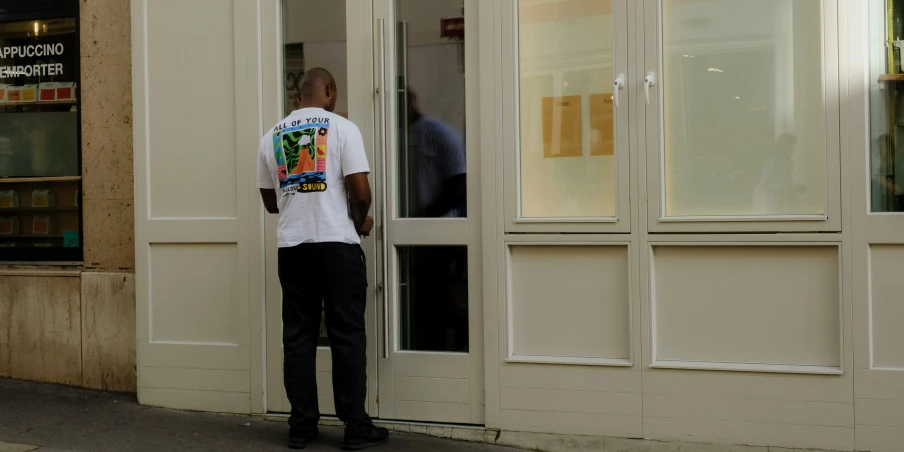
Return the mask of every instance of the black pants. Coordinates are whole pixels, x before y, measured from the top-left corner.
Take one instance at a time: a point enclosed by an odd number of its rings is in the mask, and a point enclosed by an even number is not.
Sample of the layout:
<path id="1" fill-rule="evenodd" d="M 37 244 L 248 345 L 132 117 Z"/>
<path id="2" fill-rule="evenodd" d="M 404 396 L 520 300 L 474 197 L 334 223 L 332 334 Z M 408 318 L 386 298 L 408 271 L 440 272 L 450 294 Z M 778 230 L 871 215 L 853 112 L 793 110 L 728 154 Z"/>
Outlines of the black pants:
<path id="1" fill-rule="evenodd" d="M 364 426 L 373 423 L 365 410 L 367 385 L 365 312 L 367 283 L 365 258 L 361 246 L 342 243 L 310 243 L 288 248 L 280 248 L 278 254 L 279 276 L 283 292 L 282 317 L 283 321 L 284 371 L 285 388 L 292 408 L 289 426 L 316 425 L 320 418 L 316 380 L 316 355 L 321 322 L 321 308 L 325 313 L 325 319 L 332 355 L 332 377 L 336 412 L 339 418 L 349 426 Z"/>

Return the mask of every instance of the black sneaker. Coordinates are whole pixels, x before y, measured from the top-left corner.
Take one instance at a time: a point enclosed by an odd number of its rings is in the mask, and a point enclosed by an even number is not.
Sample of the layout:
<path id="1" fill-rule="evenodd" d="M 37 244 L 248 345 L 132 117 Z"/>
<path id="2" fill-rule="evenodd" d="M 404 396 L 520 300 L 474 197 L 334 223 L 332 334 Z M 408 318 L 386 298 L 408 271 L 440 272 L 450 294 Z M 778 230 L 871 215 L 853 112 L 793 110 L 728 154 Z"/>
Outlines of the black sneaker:
<path id="1" fill-rule="evenodd" d="M 319 431 L 317 427 L 302 426 L 298 427 L 290 427 L 288 446 L 291 449 L 305 449 L 310 441 L 316 440 L 319 436 Z"/>
<path id="2" fill-rule="evenodd" d="M 389 430 L 371 425 L 364 427 L 346 427 L 342 447 L 344 451 L 356 451 L 383 444 L 387 442 L 389 438 Z"/>

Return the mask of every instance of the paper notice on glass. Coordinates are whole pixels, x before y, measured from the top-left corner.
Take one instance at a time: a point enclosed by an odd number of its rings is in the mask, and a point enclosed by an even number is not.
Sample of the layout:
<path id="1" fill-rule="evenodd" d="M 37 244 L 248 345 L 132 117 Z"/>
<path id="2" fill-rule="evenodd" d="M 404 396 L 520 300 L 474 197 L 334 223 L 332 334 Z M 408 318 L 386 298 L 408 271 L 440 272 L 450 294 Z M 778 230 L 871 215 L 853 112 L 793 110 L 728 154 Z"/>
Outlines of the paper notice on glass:
<path id="1" fill-rule="evenodd" d="M 582 121 L 582 111 L 581 96 L 567 96 L 563 97 L 546 97 L 542 98 L 543 136 L 544 158 L 564 157 L 579 157 L 583 155 Z"/>
<path id="2" fill-rule="evenodd" d="M 614 155 L 614 103 L 612 94 L 594 94 L 590 96 L 590 126 L 591 130 L 590 139 L 590 156 L 601 156 Z"/>

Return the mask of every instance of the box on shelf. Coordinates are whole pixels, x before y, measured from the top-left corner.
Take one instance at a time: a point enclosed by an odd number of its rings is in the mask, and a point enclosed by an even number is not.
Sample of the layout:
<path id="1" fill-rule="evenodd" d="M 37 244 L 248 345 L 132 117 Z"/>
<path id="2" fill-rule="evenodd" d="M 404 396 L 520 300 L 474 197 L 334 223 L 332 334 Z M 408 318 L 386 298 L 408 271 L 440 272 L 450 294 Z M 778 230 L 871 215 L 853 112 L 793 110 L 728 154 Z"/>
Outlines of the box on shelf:
<path id="1" fill-rule="evenodd" d="M 7 84 L 0 84 L 0 103 L 6 103 L 7 101 L 7 92 L 11 85 Z"/>
<path id="2" fill-rule="evenodd" d="M 37 247 L 48 248 L 53 246 L 52 244 L 48 243 L 37 243 L 33 246 Z"/>
<path id="3" fill-rule="evenodd" d="M 9 86 L 6 90 L 6 94 L 7 102 L 20 102 L 22 95 L 22 86 Z"/>
<path id="4" fill-rule="evenodd" d="M 35 208 L 47 208 L 55 206 L 55 196 L 53 191 L 44 189 L 33 190 L 32 196 L 32 200 L 31 205 Z"/>
<path id="5" fill-rule="evenodd" d="M 13 190 L 2 190 L 0 193 L 0 209 L 5 208 L 15 208 L 19 207 L 19 200 L 17 192 Z"/>
<path id="6" fill-rule="evenodd" d="M 16 242 L 0 242 L 0 248 L 9 248 L 16 247 Z"/>
<path id="7" fill-rule="evenodd" d="M 54 230 L 55 223 L 53 218 L 48 216 L 35 216 L 33 222 L 32 233 L 36 235 L 45 235 L 52 234 Z"/>
<path id="8" fill-rule="evenodd" d="M 39 84 L 39 101 L 53 101 L 57 100 L 57 90 L 60 84 L 53 82 L 47 82 Z"/>
<path id="9" fill-rule="evenodd" d="M 17 217 L 0 217 L 0 235 L 13 235 L 19 233 L 19 221 Z"/>
<path id="10" fill-rule="evenodd" d="M 14 170 L 13 163 L 14 159 L 12 150 L 10 145 L 11 141 L 10 138 L 0 137 L 0 177 L 7 177 L 13 174 Z"/>
<path id="11" fill-rule="evenodd" d="M 76 83 L 72 82 L 64 82 L 62 83 L 58 83 L 57 89 L 56 100 L 75 100 L 77 97 L 77 87 Z"/>
<path id="12" fill-rule="evenodd" d="M 21 102 L 36 102 L 38 99 L 38 85 L 23 85 L 21 88 Z"/>
<path id="13" fill-rule="evenodd" d="M 79 244 L 79 230 L 63 230 L 63 247 L 68 248 L 78 248 Z"/>

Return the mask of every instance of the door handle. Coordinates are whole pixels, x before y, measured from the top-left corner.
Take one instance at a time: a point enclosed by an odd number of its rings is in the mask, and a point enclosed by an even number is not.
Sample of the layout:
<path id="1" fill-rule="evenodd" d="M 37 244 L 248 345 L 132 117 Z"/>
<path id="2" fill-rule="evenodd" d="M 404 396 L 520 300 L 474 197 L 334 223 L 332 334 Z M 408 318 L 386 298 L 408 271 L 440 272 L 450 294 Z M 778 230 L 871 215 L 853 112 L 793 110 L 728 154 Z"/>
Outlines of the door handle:
<path id="1" fill-rule="evenodd" d="M 646 102 L 648 105 L 650 102 L 650 87 L 655 85 L 656 82 L 654 73 L 651 71 L 646 74 L 644 81 L 644 87 Z"/>
<path id="2" fill-rule="evenodd" d="M 619 91 L 625 87 L 625 79 L 624 74 L 618 74 L 614 81 L 614 102 L 616 107 L 620 106 L 619 105 Z"/>
<path id="3" fill-rule="evenodd" d="M 381 271 L 382 275 L 381 288 L 383 340 L 382 346 L 384 359 L 389 358 L 389 318 L 388 261 L 389 263 L 387 236 L 386 229 L 388 225 L 387 191 L 388 179 L 388 166 L 387 162 L 388 146 L 388 132 L 386 124 L 387 109 L 386 58 L 385 19 L 378 19 L 379 47 L 380 68 L 379 87 L 377 91 L 379 98 L 380 156 L 382 179 L 380 186 L 381 199 L 380 204 L 380 218 L 379 239 L 381 243 L 382 255 Z"/>

